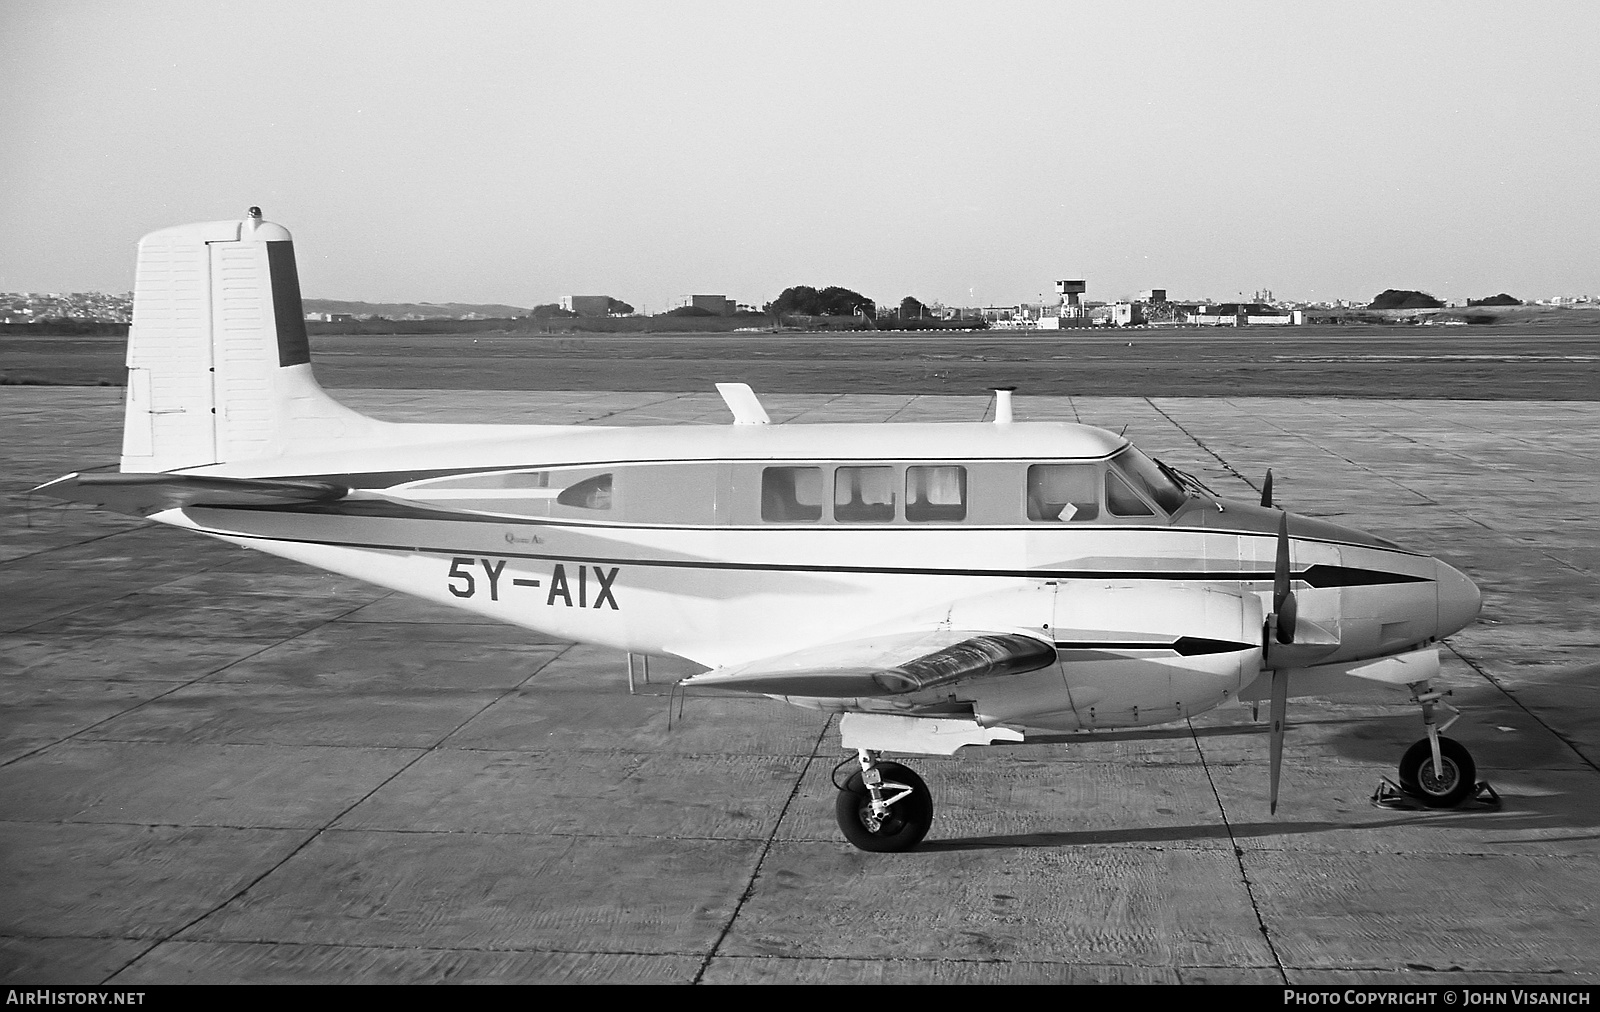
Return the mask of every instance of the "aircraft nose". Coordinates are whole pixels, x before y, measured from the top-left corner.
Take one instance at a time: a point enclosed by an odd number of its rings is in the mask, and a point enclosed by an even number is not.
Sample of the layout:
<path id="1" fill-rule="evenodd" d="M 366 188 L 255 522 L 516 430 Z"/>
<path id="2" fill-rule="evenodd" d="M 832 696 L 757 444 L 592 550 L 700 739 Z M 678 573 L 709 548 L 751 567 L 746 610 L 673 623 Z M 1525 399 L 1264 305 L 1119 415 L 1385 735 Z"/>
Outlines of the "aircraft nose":
<path id="1" fill-rule="evenodd" d="M 1454 568 L 1441 562 L 1437 562 L 1438 612 L 1438 637 L 1447 636 L 1471 624 L 1479 615 L 1481 608 L 1481 594 L 1474 582 Z"/>

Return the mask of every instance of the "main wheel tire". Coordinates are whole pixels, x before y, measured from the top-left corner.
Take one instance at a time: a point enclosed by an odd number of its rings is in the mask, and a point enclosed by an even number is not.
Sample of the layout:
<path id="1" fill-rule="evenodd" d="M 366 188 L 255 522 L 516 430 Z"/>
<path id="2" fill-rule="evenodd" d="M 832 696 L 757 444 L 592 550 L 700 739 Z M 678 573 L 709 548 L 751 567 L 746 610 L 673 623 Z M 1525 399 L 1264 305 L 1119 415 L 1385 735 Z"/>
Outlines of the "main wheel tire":
<path id="1" fill-rule="evenodd" d="M 893 804 L 877 831 L 869 830 L 867 820 L 871 813 L 871 798 L 859 770 L 851 776 L 836 796 L 836 818 L 845 836 L 857 848 L 871 852 L 896 852 L 908 850 L 921 841 L 931 826 L 933 815 L 933 801 L 926 785 L 916 773 L 899 763 L 882 762 L 875 765 L 885 784 L 896 782 L 909 787 L 912 793 Z"/>
<path id="2" fill-rule="evenodd" d="M 1403 790 L 1429 807 L 1453 807 L 1461 803 L 1474 791 L 1476 784 L 1475 764 L 1466 748 L 1453 739 L 1441 736 L 1439 742 L 1443 770 L 1435 771 L 1431 745 L 1427 738 L 1421 739 L 1407 750 L 1398 766 L 1399 784 Z"/>

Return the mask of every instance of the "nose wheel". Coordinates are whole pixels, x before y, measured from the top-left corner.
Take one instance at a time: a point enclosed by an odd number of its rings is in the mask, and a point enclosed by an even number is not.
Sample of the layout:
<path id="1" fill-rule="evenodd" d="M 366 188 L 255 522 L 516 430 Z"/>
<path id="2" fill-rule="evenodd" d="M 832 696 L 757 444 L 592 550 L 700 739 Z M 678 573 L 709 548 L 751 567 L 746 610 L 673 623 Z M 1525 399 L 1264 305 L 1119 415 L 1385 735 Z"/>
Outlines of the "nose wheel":
<path id="1" fill-rule="evenodd" d="M 932 823 L 933 802 L 926 784 L 914 771 L 899 763 L 879 761 L 877 753 L 861 749 L 859 756 L 859 769 L 851 774 L 839 788 L 836 798 L 836 818 L 845 837 L 857 848 L 871 852 L 895 852 L 909 850 L 923 839 Z"/>
<path id="2" fill-rule="evenodd" d="M 1432 742 L 1427 738 L 1421 739 L 1407 750 L 1398 767 L 1399 785 L 1402 790 L 1428 807 L 1454 807 L 1466 800 L 1476 789 L 1476 770 L 1474 761 L 1467 749 L 1454 739 L 1440 736 L 1438 740 L 1439 756 L 1436 764 Z"/>

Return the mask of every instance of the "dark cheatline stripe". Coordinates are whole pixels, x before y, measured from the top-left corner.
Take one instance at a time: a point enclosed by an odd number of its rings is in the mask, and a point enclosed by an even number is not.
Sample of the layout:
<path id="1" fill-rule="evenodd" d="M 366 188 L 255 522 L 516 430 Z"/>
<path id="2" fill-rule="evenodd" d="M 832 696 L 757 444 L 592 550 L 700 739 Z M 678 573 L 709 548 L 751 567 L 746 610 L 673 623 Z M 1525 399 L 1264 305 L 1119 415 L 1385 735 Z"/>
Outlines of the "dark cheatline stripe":
<path id="1" fill-rule="evenodd" d="M 607 528 L 628 527 L 628 524 L 587 522 L 573 517 L 526 517 L 497 514 L 481 514 L 443 508 L 433 508 L 386 500 L 348 499 L 337 502 L 316 504 L 287 504 L 271 507 L 269 511 L 491 524 Z M 1320 571 L 1322 583 L 1310 583 L 1314 587 L 1416 582 L 1426 582 L 1429 578 L 1317 564 L 1305 572 Z M 961 531 L 1038 529 L 1038 525 L 928 525 L 854 527 L 847 525 L 832 527 L 805 526 L 805 530 L 869 531 L 877 535 L 933 530 Z M 1123 525 L 1106 526 L 1086 525 L 1081 530 L 1150 531 L 1214 534 L 1241 533 L 1222 529 L 1173 528 L 1166 526 Z M 360 475 L 295 475 L 293 480 L 337 482 L 351 489 L 376 487 L 359 480 Z M 642 523 L 638 526 L 651 529 L 696 530 L 721 529 L 714 525 Z M 1356 543 L 1315 538 L 1296 538 L 1305 541 L 1370 548 Z M 1274 574 L 1269 570 L 1257 577 L 1249 573 L 1233 574 L 1239 578 L 1272 580 Z M 1173 578 L 1166 574 L 1146 574 L 1151 579 Z M 1116 577 L 1138 578 L 1136 574 L 1112 573 Z M 1387 549 L 1401 555 L 1414 556 L 1418 553 Z M 795 529 L 774 524 L 767 529 Z"/>
<path id="2" fill-rule="evenodd" d="M 492 553 L 495 557 L 651 567 L 732 571 L 820 573 L 859 573 L 884 575 L 1010 577 L 1042 580 L 1086 580 L 1271 583 L 1272 571 L 1237 570 L 1117 571 L 1104 570 L 994 569 L 796 564 L 749 562 L 720 562 L 706 559 L 677 560 L 497 550 Z M 482 554 L 484 550 L 406 542 L 370 542 L 243 533 L 216 527 L 214 532 L 250 540 L 327 545 L 333 547 L 415 552 L 441 555 Z M 265 513 L 320 512 L 315 504 L 266 509 L 229 505 L 198 504 L 187 509 Z M 1373 572 L 1373 583 L 1432 582 L 1425 578 Z M 348 515 L 344 510 L 333 509 L 324 511 Z M 460 515 L 449 515 L 448 520 L 461 521 Z M 495 520 L 500 524 L 517 521 Z M 212 529 L 202 521 L 201 528 Z"/>
<path id="3" fill-rule="evenodd" d="M 1169 643 L 1146 641 L 1055 641 L 1055 647 L 1059 650 L 1113 650 L 1120 651 L 1143 650 L 1170 650 L 1182 656 L 1192 656 L 1234 652 L 1253 649 L 1256 645 L 1237 642 L 1185 636 Z"/>
<path id="4" fill-rule="evenodd" d="M 1314 564 L 1295 577 L 1318 589 L 1342 587 L 1429 582 L 1429 578 L 1404 574 L 1322 564 Z"/>
<path id="5" fill-rule="evenodd" d="M 1181 656 L 1192 656 L 1235 652 L 1254 648 L 1256 644 L 1251 644 L 1197 637 L 1181 637 L 1173 643 L 1173 649 Z"/>
<path id="6" fill-rule="evenodd" d="M 268 241 L 267 248 L 280 367 L 311 363 L 311 359 L 292 240 Z"/>

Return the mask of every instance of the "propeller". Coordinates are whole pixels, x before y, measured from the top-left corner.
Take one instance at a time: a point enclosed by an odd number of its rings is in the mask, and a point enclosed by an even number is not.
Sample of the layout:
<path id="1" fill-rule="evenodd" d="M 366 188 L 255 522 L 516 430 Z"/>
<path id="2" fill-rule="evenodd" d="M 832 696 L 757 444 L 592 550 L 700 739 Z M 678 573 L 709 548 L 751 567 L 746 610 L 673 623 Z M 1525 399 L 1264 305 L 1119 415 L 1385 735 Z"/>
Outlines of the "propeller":
<path id="1" fill-rule="evenodd" d="M 1274 611 L 1273 632 L 1278 644 L 1291 644 L 1294 639 L 1297 610 L 1296 598 L 1290 586 L 1290 551 L 1286 510 L 1280 520 L 1274 576 L 1273 605 Z M 1286 668 L 1273 668 L 1271 673 L 1270 750 L 1270 813 L 1275 814 L 1278 796 L 1286 719 L 1288 672 Z M 1264 503 L 1270 495 L 1270 470 L 1263 497 Z"/>
<path id="2" fill-rule="evenodd" d="M 1273 669 L 1272 674 L 1270 727 L 1269 731 L 1270 749 L 1270 789 L 1269 812 L 1275 814 L 1278 797 L 1286 718 L 1288 672 L 1284 669 Z"/>
<path id="3" fill-rule="evenodd" d="M 1287 511 L 1281 514 L 1274 574 L 1273 605 L 1275 620 L 1275 637 L 1279 644 L 1293 643 L 1296 623 L 1297 609 L 1296 597 L 1290 587 L 1290 550 L 1288 534 Z"/>
<path id="4" fill-rule="evenodd" d="M 1261 501 L 1261 506 L 1269 508 L 1273 506 L 1273 476 L 1270 467 L 1266 473 L 1262 488 Z"/>

